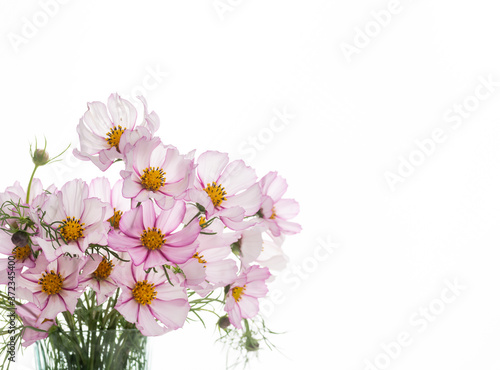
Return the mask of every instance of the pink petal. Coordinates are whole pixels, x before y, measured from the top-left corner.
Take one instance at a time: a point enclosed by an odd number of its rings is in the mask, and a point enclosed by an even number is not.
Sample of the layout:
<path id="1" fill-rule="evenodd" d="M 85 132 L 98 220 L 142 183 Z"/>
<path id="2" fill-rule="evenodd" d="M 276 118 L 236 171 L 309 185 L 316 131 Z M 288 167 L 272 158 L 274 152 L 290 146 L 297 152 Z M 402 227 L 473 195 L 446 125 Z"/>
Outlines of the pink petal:
<path id="1" fill-rule="evenodd" d="M 156 220 L 155 226 L 161 230 L 165 234 L 169 234 L 173 232 L 179 226 L 183 219 L 186 211 L 186 204 L 182 201 L 177 201 L 172 208 L 167 211 L 162 211 Z"/>
<path id="2" fill-rule="evenodd" d="M 171 247 L 167 245 L 162 247 L 161 251 L 168 259 L 170 261 L 177 264 L 181 264 L 187 262 L 194 254 L 198 244 L 196 243 L 192 243 L 194 244 L 183 246 Z"/>
<path id="3" fill-rule="evenodd" d="M 130 237 L 140 238 L 144 229 L 142 207 L 138 207 L 124 213 L 121 217 L 119 227 L 121 232 Z"/>
<path id="4" fill-rule="evenodd" d="M 174 330 L 182 327 L 187 317 L 190 308 L 187 299 L 178 299 L 174 300 L 164 301 L 160 299 L 156 299 L 151 305 L 151 309 L 156 317 L 168 327 L 169 329 Z"/>
<path id="5" fill-rule="evenodd" d="M 257 299 L 253 297 L 247 295 L 243 295 L 240 301 L 238 302 L 241 313 L 242 318 L 251 318 L 258 314 L 259 310 L 259 304 Z"/>
<path id="6" fill-rule="evenodd" d="M 158 336 L 165 333 L 169 330 L 161 326 L 157 323 L 150 309 L 150 305 L 139 305 L 139 310 L 137 323 L 136 325 L 143 335 L 148 336 Z"/>
<path id="7" fill-rule="evenodd" d="M 126 252 L 131 249 L 140 246 L 142 246 L 141 242 L 139 238 L 130 237 L 120 233 L 112 229 L 108 236 L 108 245 L 113 249 L 120 252 Z"/>
<path id="8" fill-rule="evenodd" d="M 154 267 L 163 265 L 168 263 L 169 261 L 160 250 L 152 250 L 147 253 L 143 268 L 147 270 L 148 269 Z M 135 263 L 133 264 L 137 265 L 139 264 Z M 143 248 L 146 249 L 148 248 Z"/>
<path id="9" fill-rule="evenodd" d="M 299 205 L 295 200 L 291 199 L 282 199 L 277 202 L 276 202 L 274 206 L 276 214 L 281 218 L 286 219 L 290 219 L 294 217 L 299 213 L 300 209 Z"/>
<path id="10" fill-rule="evenodd" d="M 128 321 L 132 323 L 136 323 L 138 319 L 138 314 L 140 305 L 129 293 L 125 294 L 125 290 L 120 296 L 114 308 Z"/>
<path id="11" fill-rule="evenodd" d="M 198 159 L 198 165 L 197 169 L 199 178 L 204 188 L 207 184 L 211 184 L 213 182 L 217 182 L 223 170 L 226 166 L 229 161 L 228 154 L 215 151 L 208 151 L 201 154 Z"/>
<path id="12" fill-rule="evenodd" d="M 174 247 L 184 246 L 193 243 L 198 237 L 201 230 L 199 223 L 194 219 L 192 223 L 175 233 L 167 235 L 166 241 L 166 245 Z"/>
<path id="13" fill-rule="evenodd" d="M 270 172 L 260 180 L 259 183 L 262 189 L 263 194 L 271 197 L 275 202 L 279 200 L 283 196 L 287 189 L 287 185 L 286 180 L 281 177 L 277 175 L 277 172 Z"/>
<path id="14" fill-rule="evenodd" d="M 256 214 L 259 210 L 262 202 L 262 196 L 260 188 L 258 184 L 256 183 L 246 190 L 236 195 L 227 198 L 227 199 L 223 204 L 224 207 L 228 208 L 236 206 L 239 206 L 245 209 L 245 216 L 252 216 Z"/>
<path id="15" fill-rule="evenodd" d="M 246 284 L 245 295 L 258 298 L 264 297 L 268 294 L 268 289 L 264 281 L 254 281 Z"/>
<path id="16" fill-rule="evenodd" d="M 245 163 L 241 160 L 237 160 L 232 162 L 227 166 L 222 174 L 219 179 L 218 183 L 222 185 L 229 196 L 233 195 L 237 193 L 242 190 L 246 189 L 256 183 L 257 177 L 254 169 L 245 165 Z"/>
<path id="17" fill-rule="evenodd" d="M 126 100 L 121 98 L 118 94 L 111 94 L 108 100 L 108 109 L 111 115 L 111 119 L 115 127 L 116 126 L 121 125 L 123 128 L 132 129 L 134 128 L 137 116 L 137 112 L 134 106 L 130 102 Z"/>
<path id="18" fill-rule="evenodd" d="M 108 132 L 112 125 L 111 124 L 105 104 L 97 101 L 88 103 L 88 110 L 84 113 L 83 119 L 91 131 L 96 134 L 100 136 L 104 136 Z"/>

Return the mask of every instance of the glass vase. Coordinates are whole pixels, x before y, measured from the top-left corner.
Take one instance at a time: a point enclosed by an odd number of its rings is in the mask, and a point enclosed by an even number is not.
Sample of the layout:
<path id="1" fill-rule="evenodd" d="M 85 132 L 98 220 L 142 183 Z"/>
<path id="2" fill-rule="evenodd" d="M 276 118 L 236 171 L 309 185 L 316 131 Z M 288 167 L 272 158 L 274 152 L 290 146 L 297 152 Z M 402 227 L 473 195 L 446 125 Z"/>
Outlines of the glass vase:
<path id="1" fill-rule="evenodd" d="M 85 331 L 73 330 L 65 331 L 58 329 L 53 332 L 46 338 L 36 342 L 35 353 L 36 370 L 145 370 L 150 369 L 150 344 L 147 337 L 143 336 L 137 329 L 126 329 Z"/>

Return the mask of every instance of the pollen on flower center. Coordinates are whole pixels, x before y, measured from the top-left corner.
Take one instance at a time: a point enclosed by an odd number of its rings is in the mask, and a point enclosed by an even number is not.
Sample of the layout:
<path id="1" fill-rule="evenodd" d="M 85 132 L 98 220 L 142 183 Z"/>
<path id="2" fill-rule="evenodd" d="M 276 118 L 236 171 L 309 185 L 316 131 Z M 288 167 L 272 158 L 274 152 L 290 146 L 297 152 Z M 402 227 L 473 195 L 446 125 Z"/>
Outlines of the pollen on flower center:
<path id="1" fill-rule="evenodd" d="M 207 184 L 206 188 L 203 189 L 209 196 L 213 203 L 214 207 L 219 207 L 222 202 L 226 200 L 225 195 L 227 194 L 225 190 L 220 184 L 216 184 L 215 182 L 212 182 L 212 184 Z"/>
<path id="2" fill-rule="evenodd" d="M 236 302 L 239 302 L 244 294 L 245 288 L 246 290 L 246 285 L 243 287 L 236 287 L 232 289 L 232 295 Z"/>
<path id="3" fill-rule="evenodd" d="M 81 223 L 80 219 L 76 219 L 75 217 L 67 217 L 66 220 L 63 220 L 63 226 L 61 227 L 60 232 L 64 239 L 68 242 L 76 240 L 83 237 L 83 231 L 86 229 L 82 226 L 86 225 L 83 223 Z"/>
<path id="4" fill-rule="evenodd" d="M 106 221 L 110 222 L 111 226 L 115 229 L 118 229 L 121 218 L 123 214 L 123 212 L 119 210 L 116 210 L 116 208 L 114 208 L 114 215 Z"/>
<path id="5" fill-rule="evenodd" d="M 42 292 L 47 293 L 45 294 L 51 295 L 59 293 L 62 289 L 64 279 L 59 272 L 56 274 L 54 270 L 51 270 L 49 274 L 48 270 L 44 273 L 42 273 L 42 277 L 39 279 L 38 284 L 42 285 Z"/>
<path id="6" fill-rule="evenodd" d="M 193 258 L 197 259 L 199 263 L 200 263 L 204 264 L 208 262 L 202 258 L 204 257 L 203 255 L 199 255 L 199 254 L 197 251 L 193 256 Z M 205 265 L 204 267 L 206 267 Z"/>
<path id="7" fill-rule="evenodd" d="M 270 217 L 269 218 L 269 219 L 274 220 L 276 217 L 276 212 L 274 206 L 272 209 L 272 213 Z"/>
<path id="8" fill-rule="evenodd" d="M 138 303 L 142 305 L 151 304 L 156 298 L 157 293 L 153 283 L 148 283 L 148 279 L 143 281 L 137 282 L 132 292 L 134 298 Z"/>
<path id="9" fill-rule="evenodd" d="M 141 238 L 141 244 L 150 250 L 155 250 L 160 248 L 164 245 L 166 240 L 164 234 L 162 234 L 161 230 L 154 227 L 152 229 L 148 227 L 148 229 L 143 231 Z"/>
<path id="10" fill-rule="evenodd" d="M 149 167 L 143 171 L 143 175 L 141 177 L 141 183 L 144 188 L 151 191 L 156 191 L 165 185 L 166 180 L 165 179 L 165 173 L 162 168 L 157 167 L 155 168 Z"/>
<path id="11" fill-rule="evenodd" d="M 17 261 L 21 261 L 21 262 L 27 259 L 31 254 L 31 249 L 28 243 L 23 247 L 16 247 L 12 250 L 12 254 Z"/>
<path id="12" fill-rule="evenodd" d="M 111 260 L 109 260 L 105 257 L 103 257 L 102 260 L 93 274 L 96 280 L 103 280 L 109 277 L 113 270 L 114 266 L 114 265 Z"/>
<path id="13" fill-rule="evenodd" d="M 119 145 L 121 137 L 126 128 L 122 128 L 119 124 L 118 126 L 112 127 L 108 133 L 107 132 L 107 136 L 106 141 L 109 143 L 107 144 L 111 147 L 115 147 L 119 152 Z"/>

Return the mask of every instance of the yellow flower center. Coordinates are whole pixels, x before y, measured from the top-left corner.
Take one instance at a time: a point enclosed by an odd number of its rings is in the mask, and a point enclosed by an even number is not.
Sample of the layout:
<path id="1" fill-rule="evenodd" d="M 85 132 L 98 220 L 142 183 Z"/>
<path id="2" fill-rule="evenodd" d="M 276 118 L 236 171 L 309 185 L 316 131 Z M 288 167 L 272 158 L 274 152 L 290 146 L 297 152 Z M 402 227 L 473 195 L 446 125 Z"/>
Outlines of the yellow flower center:
<path id="1" fill-rule="evenodd" d="M 51 270 L 49 274 L 48 270 L 44 273 L 42 273 L 42 277 L 39 279 L 38 284 L 42 285 L 42 292 L 47 293 L 45 294 L 51 295 L 59 293 L 62 289 L 64 279 L 59 272 L 56 274 L 54 270 Z"/>
<path id="2" fill-rule="evenodd" d="M 112 272 L 114 267 L 114 265 L 111 260 L 109 260 L 105 257 L 103 257 L 102 260 L 93 274 L 94 274 L 95 279 L 99 280 L 103 280 L 108 278 Z"/>
<path id="3" fill-rule="evenodd" d="M 138 303 L 142 305 L 151 304 L 156 298 L 157 293 L 153 283 L 149 283 L 145 280 L 143 281 L 137 282 L 132 292 L 133 296 Z"/>
<path id="4" fill-rule="evenodd" d="M 165 174 L 163 169 L 157 167 L 155 168 L 149 167 L 143 171 L 143 175 L 141 177 L 141 183 L 144 188 L 151 191 L 156 191 L 160 188 L 165 185 L 166 180 L 165 179 Z"/>
<path id="5" fill-rule="evenodd" d="M 232 295 L 237 303 L 238 302 L 239 302 L 244 294 L 245 288 L 246 290 L 246 285 L 243 287 L 236 287 L 232 289 Z"/>
<path id="6" fill-rule="evenodd" d="M 272 209 L 272 213 L 270 217 L 268 218 L 274 220 L 276 218 L 276 214 L 274 206 Z"/>
<path id="7" fill-rule="evenodd" d="M 106 141 L 107 141 L 110 148 L 115 147 L 119 152 L 119 145 L 121 137 L 126 128 L 122 128 L 119 124 L 118 126 L 112 127 L 108 133 L 107 132 L 107 136 Z"/>
<path id="8" fill-rule="evenodd" d="M 82 227 L 86 224 L 80 222 L 80 219 L 75 219 L 75 217 L 67 217 L 66 220 L 63 220 L 63 225 L 60 230 L 60 232 L 64 239 L 68 242 L 76 240 L 83 237 L 83 232 L 86 228 Z"/>
<path id="9" fill-rule="evenodd" d="M 119 225 L 123 212 L 119 210 L 116 210 L 116 208 L 114 208 L 114 215 L 106 221 L 110 222 L 111 226 L 115 229 L 119 229 Z"/>
<path id="10" fill-rule="evenodd" d="M 141 244 L 150 250 L 155 250 L 160 248 L 164 245 L 166 240 L 164 234 L 162 234 L 161 230 L 155 227 L 152 229 L 148 227 L 148 229 L 143 231 L 141 238 Z"/>
<path id="11" fill-rule="evenodd" d="M 23 247 L 16 247 L 12 250 L 12 254 L 16 260 L 21 262 L 27 259 L 31 254 L 31 249 L 29 245 L 30 244 L 28 244 Z"/>
<path id="12" fill-rule="evenodd" d="M 208 262 L 202 258 L 204 257 L 203 255 L 199 255 L 199 254 L 197 251 L 193 256 L 193 258 L 197 259 L 199 263 L 200 263 L 204 264 Z M 204 267 L 206 267 L 205 265 Z"/>
<path id="13" fill-rule="evenodd" d="M 227 194 L 224 188 L 219 184 L 214 183 L 216 182 L 212 182 L 212 184 L 207 184 L 206 188 L 203 189 L 209 196 L 212 201 L 214 207 L 219 207 L 222 202 L 226 200 L 225 195 Z"/>

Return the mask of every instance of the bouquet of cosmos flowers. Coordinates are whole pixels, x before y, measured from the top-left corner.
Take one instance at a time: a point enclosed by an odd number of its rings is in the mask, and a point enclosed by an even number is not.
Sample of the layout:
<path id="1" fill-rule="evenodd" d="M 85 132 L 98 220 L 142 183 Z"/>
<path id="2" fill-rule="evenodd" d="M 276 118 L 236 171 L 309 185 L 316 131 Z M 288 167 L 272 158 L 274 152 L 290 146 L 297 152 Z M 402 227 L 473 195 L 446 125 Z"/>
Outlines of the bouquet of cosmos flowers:
<path id="1" fill-rule="evenodd" d="M 77 127 L 81 147 L 73 152 L 78 159 L 92 162 L 102 171 L 121 165 L 121 179 L 113 184 L 105 177 L 95 178 L 89 183 L 79 179 L 68 181 L 59 190 L 53 185 L 45 186 L 34 176 L 37 168 L 52 162 L 45 148 L 31 151 L 35 169 L 26 189 L 17 182 L 0 194 L 0 252 L 7 257 L 0 260 L 0 284 L 4 284 L 0 305 L 11 317 L 2 331 L 3 336 L 9 335 L 2 349 L 6 359 L 13 360 L 12 342 L 27 346 L 59 333 L 43 351 L 55 368 L 113 368 L 103 366 L 105 360 L 122 369 L 133 356 L 132 347 L 142 348 L 138 343 L 146 336 L 157 336 L 182 327 L 191 314 L 203 321 L 200 312 L 208 311 L 217 315 L 222 336 L 247 351 L 257 351 L 266 331 L 263 321 L 257 319 L 259 311 L 258 299 L 267 295 L 271 269 L 284 266 L 286 259 L 281 248 L 285 235 L 298 233 L 301 226 L 288 220 L 299 214 L 299 207 L 295 200 L 283 198 L 288 184 L 274 171 L 259 179 L 255 171 L 240 160 L 231 161 L 226 153 L 207 151 L 196 157 L 194 151 L 182 155 L 174 145 L 164 143 L 155 134 L 160 126 L 156 112 L 150 112 L 143 97 L 144 118 L 139 124 L 135 106 L 113 93 L 106 103 L 90 102 Z M 117 337 L 104 344 L 105 332 L 118 329 L 135 331 L 134 337 Z M 102 355 L 104 345 L 109 353 L 123 351 L 115 358 L 107 361 Z"/>

